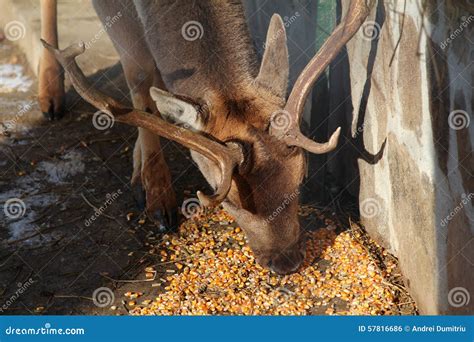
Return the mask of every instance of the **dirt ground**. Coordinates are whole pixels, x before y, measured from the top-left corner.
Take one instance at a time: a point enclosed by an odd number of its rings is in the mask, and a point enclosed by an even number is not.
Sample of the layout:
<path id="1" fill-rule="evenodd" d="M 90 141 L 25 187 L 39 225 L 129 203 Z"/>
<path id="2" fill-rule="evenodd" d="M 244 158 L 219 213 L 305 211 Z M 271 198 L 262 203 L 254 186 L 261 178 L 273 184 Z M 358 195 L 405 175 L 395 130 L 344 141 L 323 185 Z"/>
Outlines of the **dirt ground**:
<path id="1" fill-rule="evenodd" d="M 34 285 L 5 311 L 10 314 L 20 314 L 41 312 L 51 314 L 93 314 L 98 313 L 90 298 L 95 289 L 109 282 L 103 275 L 105 271 L 112 277 L 133 279 L 148 262 L 147 251 L 143 244 L 147 235 L 153 234 L 155 227 L 150 223 L 138 224 L 145 216 L 136 209 L 129 185 L 132 161 L 132 151 L 137 134 L 134 128 L 119 124 L 102 131 L 94 128 L 92 121 L 93 110 L 72 93 L 66 106 L 72 110 L 59 122 L 44 122 L 36 127 L 12 133 L 5 132 L 0 150 L 1 166 L 0 186 L 3 202 L 6 198 L 19 197 L 26 205 L 25 215 L 14 223 L 3 215 L 0 220 L 0 236 L 2 240 L 0 259 L 0 295 L 5 301 L 22 284 L 33 278 Z M 194 193 L 205 184 L 190 159 L 188 152 L 172 143 L 164 142 L 164 146 L 174 178 L 176 192 L 182 201 L 184 190 Z M 120 98 L 127 92 L 120 68 L 109 69 L 105 77 L 109 80 L 107 90 Z M 87 227 L 86 219 L 94 214 L 93 205 L 102 206 L 109 194 L 119 196 L 94 223 Z M 26 65 L 23 58 L 14 47 L 5 48 L 5 41 L 1 62 L 12 61 L 20 65 Z M 35 83 L 29 92 L 12 92 L 1 96 L 5 102 L 19 97 L 34 101 Z M 12 238 L 7 226 L 22 225 L 16 238 Z M 18 111 L 16 107 L 3 105 L 1 111 Z M 25 74 L 34 80 L 32 73 L 25 70 Z M 130 213 L 135 214 L 129 221 L 126 215 Z M 35 103 L 31 111 L 38 110 Z M 38 122 L 33 114 L 33 119 L 28 121 Z"/>
<path id="2" fill-rule="evenodd" d="M 152 300 L 165 291 L 170 267 L 163 265 L 160 254 L 152 251 L 157 241 L 163 241 L 163 237 L 157 234 L 154 225 L 136 208 L 129 184 L 131 174 L 132 152 L 136 136 L 136 129 L 118 124 L 104 130 L 94 128 L 92 117 L 95 110 L 82 102 L 72 90 L 68 95 L 68 114 L 60 122 L 43 122 L 34 99 L 36 83 L 33 75 L 24 66 L 24 76 L 33 82 L 26 91 L 19 89 L 0 93 L 0 119 L 14 120 L 14 127 L 4 127 L 0 136 L 0 201 L 4 210 L 6 199 L 17 198 L 24 203 L 23 216 L 12 219 L 0 212 L 0 314 L 127 314 L 131 309 L 128 302 L 131 292 L 140 294 L 142 300 Z M 179 203 L 207 186 L 186 150 L 174 143 L 164 142 L 167 160 L 170 166 Z M 341 213 L 333 206 L 315 208 L 301 217 L 305 227 L 321 227 L 333 221 L 337 233 L 349 229 L 348 216 Z M 118 98 L 128 97 L 120 67 L 116 66 L 92 77 L 92 81 L 108 93 Z M 399 287 L 395 300 L 399 314 L 414 314 L 417 310 L 404 291 L 401 277 L 390 279 L 393 287 Z M 0 41 L 1 50 L 0 64 L 11 64 L 25 66 L 24 57 L 12 46 Z M 112 288 L 114 301 L 102 309 L 93 303 L 93 292 L 102 287 Z M 322 307 L 312 310 L 311 314 L 325 314 L 329 306 L 336 313 L 347 309 L 347 304 L 337 298 Z M 362 244 L 381 265 L 387 256 L 367 238 Z M 324 271 L 326 260 L 315 260 L 315 266 Z M 146 279 L 147 267 L 153 267 L 153 279 Z M 103 214 L 94 219 L 95 208 L 103 208 Z M 22 115 L 25 105 L 29 114 Z"/>

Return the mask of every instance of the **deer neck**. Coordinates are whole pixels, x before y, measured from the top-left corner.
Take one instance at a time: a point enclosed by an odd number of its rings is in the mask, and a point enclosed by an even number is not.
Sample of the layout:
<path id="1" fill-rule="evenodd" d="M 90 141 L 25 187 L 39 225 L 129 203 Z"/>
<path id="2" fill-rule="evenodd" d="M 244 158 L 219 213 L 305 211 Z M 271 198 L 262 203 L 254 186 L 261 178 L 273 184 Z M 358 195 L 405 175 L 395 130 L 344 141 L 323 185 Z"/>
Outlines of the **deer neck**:
<path id="1" fill-rule="evenodd" d="M 244 85 L 252 81 L 257 72 L 255 51 L 253 47 L 246 23 L 243 6 L 239 1 L 226 0 L 217 2 L 209 1 L 176 1 L 160 0 L 153 2 L 145 2 L 139 3 L 138 8 L 144 27 L 154 27 L 148 31 L 147 39 L 148 44 L 168 90 L 195 98 L 203 97 L 208 90 L 217 91 L 230 98 Z"/>

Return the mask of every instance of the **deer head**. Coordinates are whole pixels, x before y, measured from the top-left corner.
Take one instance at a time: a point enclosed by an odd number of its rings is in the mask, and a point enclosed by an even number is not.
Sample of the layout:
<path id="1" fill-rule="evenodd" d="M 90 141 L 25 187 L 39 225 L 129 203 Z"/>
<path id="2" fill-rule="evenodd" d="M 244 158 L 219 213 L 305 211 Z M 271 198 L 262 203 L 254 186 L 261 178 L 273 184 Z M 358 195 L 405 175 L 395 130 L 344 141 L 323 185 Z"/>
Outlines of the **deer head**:
<path id="1" fill-rule="evenodd" d="M 98 109 L 114 115 L 116 121 L 144 128 L 168 139 L 173 140 L 189 148 L 201 171 L 215 191 L 212 196 L 197 192 L 202 205 L 217 205 L 221 203 L 236 219 L 247 235 L 248 241 L 259 263 L 281 274 L 291 273 L 297 269 L 303 260 L 304 251 L 297 214 L 299 189 L 305 170 L 304 150 L 320 154 L 330 152 L 337 146 L 340 128 L 335 131 L 326 143 L 321 144 L 304 137 L 299 129 L 304 103 L 311 88 L 319 76 L 349 39 L 355 34 L 368 14 L 368 8 L 363 0 L 353 1 L 344 21 L 335 30 L 299 76 L 287 101 L 285 101 L 289 68 L 285 29 L 280 16 L 273 15 L 268 31 L 265 51 L 259 73 L 255 80 L 232 99 L 224 98 L 218 94 L 210 92 L 205 99 L 194 99 L 169 93 L 153 87 L 149 92 L 155 101 L 162 118 L 126 106 L 92 88 L 77 65 L 74 57 L 84 52 L 84 44 L 73 45 L 60 51 L 43 42 L 46 48 L 50 49 L 64 68 L 79 94 Z"/>

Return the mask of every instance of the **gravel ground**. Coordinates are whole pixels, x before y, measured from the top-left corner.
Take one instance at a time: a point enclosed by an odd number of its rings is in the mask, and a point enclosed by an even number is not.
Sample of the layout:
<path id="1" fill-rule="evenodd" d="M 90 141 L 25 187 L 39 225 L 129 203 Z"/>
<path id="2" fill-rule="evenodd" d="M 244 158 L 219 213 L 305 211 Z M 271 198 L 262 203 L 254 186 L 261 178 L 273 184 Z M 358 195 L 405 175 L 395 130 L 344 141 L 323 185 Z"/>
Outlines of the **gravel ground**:
<path id="1" fill-rule="evenodd" d="M 297 273 L 285 276 L 279 276 L 257 265 L 250 249 L 246 244 L 243 232 L 223 210 L 214 210 L 198 215 L 182 224 L 178 236 L 165 235 L 158 243 L 151 239 L 149 245 L 151 254 L 159 255 L 160 262 L 146 269 L 145 278 L 155 278 L 157 268 L 162 270 L 156 284 L 164 287 L 164 292 L 152 300 L 148 299 L 140 300 L 141 294 L 131 290 L 124 294 L 124 300 L 133 315 L 207 315 L 211 314 L 282 315 L 334 314 L 343 315 L 392 315 L 416 313 L 416 309 L 403 288 L 395 259 L 366 237 L 358 225 L 352 224 L 352 229 L 346 229 L 330 219 L 325 219 L 323 224 L 317 227 L 308 227 L 306 261 Z M 324 219 L 323 214 L 317 209 L 307 206 L 300 210 L 300 216 L 316 215 Z"/>

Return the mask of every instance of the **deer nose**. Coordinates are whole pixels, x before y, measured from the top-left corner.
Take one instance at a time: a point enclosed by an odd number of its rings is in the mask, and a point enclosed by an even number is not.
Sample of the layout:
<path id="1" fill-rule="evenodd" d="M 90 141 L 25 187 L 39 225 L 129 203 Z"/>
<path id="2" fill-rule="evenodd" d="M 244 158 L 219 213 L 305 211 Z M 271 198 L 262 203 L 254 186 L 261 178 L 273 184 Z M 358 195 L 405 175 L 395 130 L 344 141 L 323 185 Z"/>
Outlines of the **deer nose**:
<path id="1" fill-rule="evenodd" d="M 297 270 L 302 263 L 304 259 L 304 255 L 301 251 L 297 250 L 290 250 L 292 251 L 287 251 L 280 253 L 276 256 L 272 258 L 268 264 L 268 267 L 274 272 L 278 274 L 283 275 L 293 273 Z"/>

